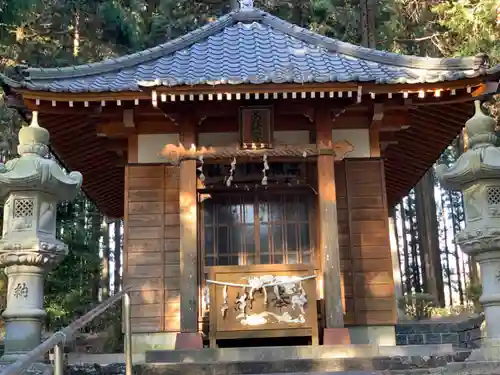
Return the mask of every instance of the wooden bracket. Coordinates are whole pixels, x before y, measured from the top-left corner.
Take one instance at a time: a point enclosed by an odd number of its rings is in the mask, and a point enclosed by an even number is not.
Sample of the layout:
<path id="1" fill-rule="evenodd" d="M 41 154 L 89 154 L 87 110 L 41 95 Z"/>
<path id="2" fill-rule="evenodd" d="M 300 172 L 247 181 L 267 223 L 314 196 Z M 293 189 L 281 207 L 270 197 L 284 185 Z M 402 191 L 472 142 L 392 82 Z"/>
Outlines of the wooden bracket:
<path id="1" fill-rule="evenodd" d="M 116 153 L 119 155 L 123 155 L 123 153 L 127 150 L 128 146 L 128 140 L 123 138 L 121 139 L 108 139 L 104 142 L 106 142 L 106 147 L 107 149 Z"/>
<path id="2" fill-rule="evenodd" d="M 134 115 L 134 109 L 125 109 L 123 112 L 123 123 L 126 128 L 135 128 Z"/>
<path id="3" fill-rule="evenodd" d="M 372 121 L 369 129 L 370 149 L 370 157 L 380 157 L 380 131 L 382 126 L 382 122 L 384 117 L 384 108 L 382 103 L 376 103 L 373 107 L 373 112 Z"/>
<path id="4" fill-rule="evenodd" d="M 395 132 L 384 132 L 380 133 L 380 140 L 379 138 L 381 152 L 385 151 L 389 145 L 393 145 L 398 144 L 398 141 L 397 136 Z"/>
<path id="5" fill-rule="evenodd" d="M 471 96 L 477 99 L 481 99 L 478 97 L 497 94 L 500 92 L 500 81 L 488 81 L 484 83 L 483 83 L 475 90 L 471 93 Z"/>

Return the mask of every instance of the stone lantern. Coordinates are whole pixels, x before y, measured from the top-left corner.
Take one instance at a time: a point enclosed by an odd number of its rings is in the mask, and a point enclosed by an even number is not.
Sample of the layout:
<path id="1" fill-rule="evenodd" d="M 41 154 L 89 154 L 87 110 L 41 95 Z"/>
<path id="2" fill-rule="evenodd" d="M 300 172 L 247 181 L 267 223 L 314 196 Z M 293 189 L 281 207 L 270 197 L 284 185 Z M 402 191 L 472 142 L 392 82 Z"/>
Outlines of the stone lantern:
<path id="1" fill-rule="evenodd" d="M 67 246 L 56 238 L 56 210 L 58 202 L 74 199 L 82 183 L 82 175 L 78 172 L 65 173 L 55 161 L 49 157 L 49 134 L 47 130 L 39 126 L 37 112 L 33 112 L 31 125 L 20 130 L 18 152 L 21 157 L 8 161 L 5 165 L 0 163 L 0 199 L 4 200 L 3 227 L 2 237 L 0 241 L 0 267 L 3 267 L 8 278 L 7 305 L 3 315 L 6 327 L 5 340 L 5 350 L 2 361 L 16 360 L 40 344 L 43 319 L 45 315 L 44 304 L 44 277 L 46 273 L 59 264 L 67 253 Z"/>
<path id="2" fill-rule="evenodd" d="M 436 173 L 444 188 L 451 190 L 461 191 L 463 196 L 466 224 L 465 228 L 456 238 L 457 243 L 466 254 L 474 256 L 480 265 L 481 281 L 483 290 L 480 302 L 484 309 L 488 338 L 484 340 L 481 350 L 474 353 L 468 359 L 500 359 L 499 345 L 500 341 L 500 149 L 496 146 L 498 138 L 495 132 L 496 121 L 482 112 L 481 102 L 475 101 L 475 115 L 465 123 L 469 139 L 469 149 L 458 158 L 454 165 L 449 168 L 440 164 L 436 169 Z"/>

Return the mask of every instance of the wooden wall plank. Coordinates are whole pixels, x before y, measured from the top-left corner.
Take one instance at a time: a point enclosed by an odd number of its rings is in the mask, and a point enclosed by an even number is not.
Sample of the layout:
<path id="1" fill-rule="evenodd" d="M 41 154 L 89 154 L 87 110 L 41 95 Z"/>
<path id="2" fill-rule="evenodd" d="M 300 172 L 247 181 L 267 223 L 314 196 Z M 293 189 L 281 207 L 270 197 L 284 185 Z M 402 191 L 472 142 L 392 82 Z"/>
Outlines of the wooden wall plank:
<path id="1" fill-rule="evenodd" d="M 159 227 L 129 227 L 129 239 L 132 240 L 157 239 L 161 239 L 163 234 L 163 228 Z"/>
<path id="2" fill-rule="evenodd" d="M 161 214 L 137 214 L 133 215 L 129 215 L 129 225 L 135 227 L 155 227 L 162 226 L 163 222 L 163 218 Z"/>
<path id="3" fill-rule="evenodd" d="M 159 189 L 156 189 L 152 190 L 129 190 L 128 194 L 129 198 L 129 201 L 138 202 L 161 201 L 164 193 L 163 190 Z"/>
<path id="4" fill-rule="evenodd" d="M 131 179 L 134 178 L 161 178 L 163 175 L 162 167 L 161 166 L 153 165 L 136 165 L 131 167 L 130 168 L 130 172 L 129 176 Z"/>
<path id="5" fill-rule="evenodd" d="M 148 333 L 161 332 L 161 327 L 158 323 L 158 318 L 156 317 L 152 318 L 136 317 L 131 320 L 131 328 L 133 333 Z"/>
<path id="6" fill-rule="evenodd" d="M 162 201 L 154 202 L 156 201 L 148 201 L 146 202 L 143 201 L 139 202 L 129 202 L 128 207 L 129 215 L 142 214 L 157 214 L 161 213 L 162 209 L 163 203 Z"/>
<path id="7" fill-rule="evenodd" d="M 165 239 L 164 248 L 165 252 L 169 252 L 178 253 L 180 252 L 180 245 L 178 233 L 173 229 L 172 232 L 168 231 L 165 232 Z"/>
<path id="8" fill-rule="evenodd" d="M 130 178 L 129 183 L 129 187 L 130 189 L 153 190 L 161 189 L 162 187 L 162 179 L 160 178 L 148 178 L 144 177 L 142 178 Z M 139 167 L 134 167 L 134 169 L 137 168 L 141 168 Z"/>
<path id="9" fill-rule="evenodd" d="M 133 268 L 132 266 L 129 272 L 130 274 L 126 280 L 126 286 L 130 287 L 131 291 L 154 290 L 161 290 L 163 283 L 161 277 L 151 275 L 146 278 L 141 278 L 133 277 Z"/>
<path id="10" fill-rule="evenodd" d="M 149 290 L 145 289 L 143 290 L 130 292 L 130 299 L 132 305 L 145 304 L 157 304 L 161 303 L 161 299 L 162 295 L 160 290 Z"/>
<path id="11" fill-rule="evenodd" d="M 345 173 L 347 184 L 347 204 L 349 212 L 350 248 L 350 253 L 352 261 L 352 287 L 355 316 L 355 323 L 359 325 L 392 325 L 396 323 L 396 308 L 392 270 L 392 265 L 389 240 L 388 215 L 385 194 L 385 184 L 383 172 L 383 161 L 377 158 L 370 159 L 346 159 L 345 164 Z"/>
<path id="12" fill-rule="evenodd" d="M 128 253 L 132 253 L 157 252 L 162 251 L 162 244 L 160 239 L 138 239 L 136 240 L 130 240 L 127 247 Z"/>
<path id="13" fill-rule="evenodd" d="M 179 277 L 180 273 L 179 262 L 179 230 L 178 207 L 179 194 L 177 178 L 178 174 L 175 167 L 139 165 L 128 166 L 126 201 L 126 234 L 127 240 L 125 252 L 125 256 L 127 267 L 126 285 L 131 287 L 132 319 L 132 332 L 156 332 L 178 330 L 180 324 L 179 319 L 180 288 Z"/>
<path id="14" fill-rule="evenodd" d="M 151 251 L 149 252 L 132 252 L 128 254 L 128 262 L 129 266 L 150 265 L 155 265 L 162 264 L 162 252 L 158 251 L 153 252 Z"/>

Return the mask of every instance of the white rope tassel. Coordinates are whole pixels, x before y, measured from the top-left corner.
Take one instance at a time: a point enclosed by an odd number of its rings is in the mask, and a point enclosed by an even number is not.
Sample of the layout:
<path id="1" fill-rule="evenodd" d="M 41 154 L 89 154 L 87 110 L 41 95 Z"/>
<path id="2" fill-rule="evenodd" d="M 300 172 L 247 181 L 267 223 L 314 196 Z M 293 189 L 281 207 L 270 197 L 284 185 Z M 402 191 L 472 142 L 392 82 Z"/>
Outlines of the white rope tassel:
<path id="1" fill-rule="evenodd" d="M 204 182 L 205 180 L 205 176 L 203 172 L 204 161 L 203 156 L 204 155 L 200 155 L 199 158 L 198 158 L 201 164 L 200 165 L 197 169 L 200 173 L 199 178 L 201 182 Z"/>
<path id="2" fill-rule="evenodd" d="M 268 184 L 267 171 L 268 169 L 269 171 L 269 166 L 267 160 L 267 156 L 265 153 L 263 156 L 263 174 L 262 185 L 266 185 Z"/>
<path id="3" fill-rule="evenodd" d="M 233 178 L 236 167 L 236 158 L 233 158 L 232 162 L 231 163 L 230 174 L 226 181 L 226 186 L 230 187 L 233 179 Z"/>

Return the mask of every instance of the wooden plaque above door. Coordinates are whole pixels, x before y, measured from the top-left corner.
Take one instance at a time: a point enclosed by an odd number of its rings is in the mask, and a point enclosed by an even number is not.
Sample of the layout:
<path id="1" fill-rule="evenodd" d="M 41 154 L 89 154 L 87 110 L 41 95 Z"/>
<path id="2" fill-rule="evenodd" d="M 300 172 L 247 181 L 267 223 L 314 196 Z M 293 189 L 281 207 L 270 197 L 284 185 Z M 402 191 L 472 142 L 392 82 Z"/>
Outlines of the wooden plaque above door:
<path id="1" fill-rule="evenodd" d="M 240 140 L 242 148 L 249 148 L 253 144 L 260 148 L 268 148 L 272 147 L 273 133 L 273 108 L 270 106 L 253 106 L 249 107 L 240 107 Z"/>

